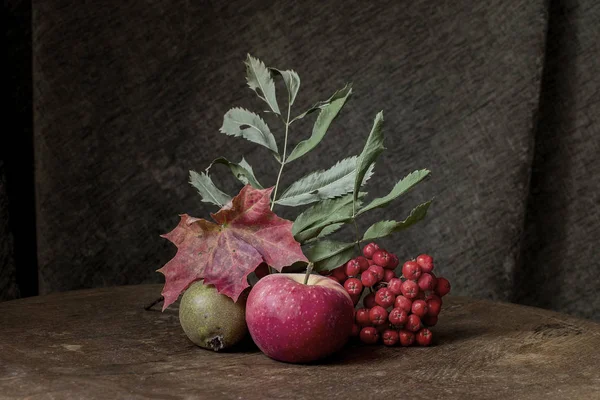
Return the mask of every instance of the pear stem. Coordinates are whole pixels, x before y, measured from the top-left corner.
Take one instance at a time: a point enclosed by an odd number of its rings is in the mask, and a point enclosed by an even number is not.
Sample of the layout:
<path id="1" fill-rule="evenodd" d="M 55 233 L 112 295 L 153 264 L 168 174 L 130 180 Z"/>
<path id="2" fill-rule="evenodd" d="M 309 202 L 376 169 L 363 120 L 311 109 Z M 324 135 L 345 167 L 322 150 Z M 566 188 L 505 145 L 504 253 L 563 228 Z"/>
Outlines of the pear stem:
<path id="1" fill-rule="evenodd" d="M 162 296 L 158 297 L 160 298 L 155 299 L 155 300 L 144 307 L 145 310 L 148 311 L 153 307 L 159 303 L 164 301 L 164 297 Z"/>

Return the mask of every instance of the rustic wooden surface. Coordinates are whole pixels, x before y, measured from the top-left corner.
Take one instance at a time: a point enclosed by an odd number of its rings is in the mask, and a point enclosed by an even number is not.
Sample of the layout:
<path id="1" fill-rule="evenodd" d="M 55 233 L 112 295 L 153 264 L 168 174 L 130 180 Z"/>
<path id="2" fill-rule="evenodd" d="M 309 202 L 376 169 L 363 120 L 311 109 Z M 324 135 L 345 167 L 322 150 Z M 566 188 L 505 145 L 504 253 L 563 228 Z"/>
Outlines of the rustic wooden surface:
<path id="1" fill-rule="evenodd" d="M 55 399 L 320 399 L 396 399 L 600 399 L 600 324 L 534 308 L 447 296 L 438 326 L 434 328 L 436 345 L 428 348 L 394 348 L 350 346 L 333 358 L 318 365 L 294 365 L 272 361 L 250 345 L 234 353 L 216 353 L 197 348 L 188 341 L 178 323 L 176 304 L 166 312 L 146 311 L 142 308 L 161 292 L 157 284 L 71 292 L 0 303 L 0 398 Z"/>

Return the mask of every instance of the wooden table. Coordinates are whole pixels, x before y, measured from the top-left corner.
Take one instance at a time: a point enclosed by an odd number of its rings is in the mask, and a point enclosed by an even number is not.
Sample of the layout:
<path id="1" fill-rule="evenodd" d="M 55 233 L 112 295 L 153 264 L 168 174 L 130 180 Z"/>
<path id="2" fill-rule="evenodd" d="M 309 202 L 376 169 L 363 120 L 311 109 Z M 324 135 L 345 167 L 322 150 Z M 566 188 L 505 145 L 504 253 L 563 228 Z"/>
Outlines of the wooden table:
<path id="1" fill-rule="evenodd" d="M 166 312 L 144 310 L 144 306 L 160 294 L 160 285 L 143 285 L 71 292 L 0 303 L 0 398 L 57 399 L 340 399 L 545 399 L 600 399 L 600 324 L 534 308 L 447 296 L 438 326 L 434 328 L 436 345 L 428 348 L 385 348 L 381 346 L 350 346 L 328 361 L 317 365 L 296 365 L 277 362 L 266 357 L 251 345 L 236 353 L 216 353 L 201 349 L 190 343 L 179 326 L 175 304 Z"/>

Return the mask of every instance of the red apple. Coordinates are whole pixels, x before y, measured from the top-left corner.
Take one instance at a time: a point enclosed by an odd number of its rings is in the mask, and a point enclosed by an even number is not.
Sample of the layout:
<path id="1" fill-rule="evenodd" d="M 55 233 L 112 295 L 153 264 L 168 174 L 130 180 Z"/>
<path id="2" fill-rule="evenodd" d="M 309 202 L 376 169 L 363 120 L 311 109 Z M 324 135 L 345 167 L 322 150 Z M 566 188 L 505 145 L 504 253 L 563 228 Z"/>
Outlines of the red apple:
<path id="1" fill-rule="evenodd" d="M 268 356 L 276 360 L 293 363 L 303 363 L 317 360 L 327 356 L 341 349 L 349 339 L 354 323 L 354 308 L 352 300 L 342 285 L 326 277 L 315 275 L 310 275 L 308 282 L 304 284 L 305 274 L 295 273 L 280 273 L 269 275 L 261 279 L 251 290 L 246 305 L 246 319 L 249 331 L 256 345 Z"/>

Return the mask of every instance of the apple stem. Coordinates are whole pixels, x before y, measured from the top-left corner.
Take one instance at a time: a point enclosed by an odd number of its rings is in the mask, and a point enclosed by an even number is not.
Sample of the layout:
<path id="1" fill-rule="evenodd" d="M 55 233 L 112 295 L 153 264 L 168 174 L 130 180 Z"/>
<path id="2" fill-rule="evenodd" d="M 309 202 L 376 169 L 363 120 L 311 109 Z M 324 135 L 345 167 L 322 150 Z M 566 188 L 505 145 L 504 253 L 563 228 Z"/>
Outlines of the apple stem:
<path id="1" fill-rule="evenodd" d="M 311 262 L 309 262 L 307 266 L 306 274 L 305 275 L 304 282 L 302 282 L 306 285 L 308 282 L 308 281 L 313 269 L 313 263 Z"/>

